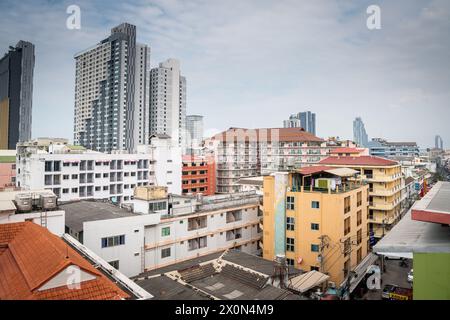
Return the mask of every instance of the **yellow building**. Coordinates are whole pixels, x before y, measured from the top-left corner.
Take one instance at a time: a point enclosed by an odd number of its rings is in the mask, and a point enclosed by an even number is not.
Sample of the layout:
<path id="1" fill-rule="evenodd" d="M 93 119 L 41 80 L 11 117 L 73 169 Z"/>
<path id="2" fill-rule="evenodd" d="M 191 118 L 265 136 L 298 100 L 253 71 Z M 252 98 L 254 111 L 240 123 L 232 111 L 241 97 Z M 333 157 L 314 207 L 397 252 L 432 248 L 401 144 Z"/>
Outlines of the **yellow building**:
<path id="1" fill-rule="evenodd" d="M 321 165 L 351 168 L 358 171 L 369 186 L 369 229 L 373 232 L 374 238 L 379 239 L 385 235 L 401 217 L 401 198 L 402 180 L 401 165 L 396 161 L 386 159 L 374 156 L 367 156 L 359 154 L 353 154 L 350 156 L 332 156 L 325 159 L 320 162 Z"/>
<path id="2" fill-rule="evenodd" d="M 264 259 L 273 260 L 278 255 L 285 255 L 287 263 L 305 271 L 316 270 L 328 274 L 338 288 L 347 279 L 347 275 L 368 255 L 368 227 L 367 223 L 368 209 L 368 186 L 361 181 L 351 181 L 352 178 L 356 178 L 357 172 L 350 169 L 317 166 L 303 168 L 291 173 L 281 172 L 264 177 L 263 255 Z"/>

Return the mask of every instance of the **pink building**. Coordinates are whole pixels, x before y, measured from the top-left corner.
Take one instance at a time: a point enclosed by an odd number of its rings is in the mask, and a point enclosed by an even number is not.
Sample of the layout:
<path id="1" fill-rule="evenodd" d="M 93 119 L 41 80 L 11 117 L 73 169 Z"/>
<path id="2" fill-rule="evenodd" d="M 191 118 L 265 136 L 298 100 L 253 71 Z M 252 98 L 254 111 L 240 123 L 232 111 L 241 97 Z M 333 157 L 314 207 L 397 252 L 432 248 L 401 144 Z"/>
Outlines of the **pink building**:
<path id="1" fill-rule="evenodd" d="M 15 155 L 6 155 L 0 154 L 0 188 L 8 187 L 12 187 L 15 186 L 16 172 L 16 159 Z"/>

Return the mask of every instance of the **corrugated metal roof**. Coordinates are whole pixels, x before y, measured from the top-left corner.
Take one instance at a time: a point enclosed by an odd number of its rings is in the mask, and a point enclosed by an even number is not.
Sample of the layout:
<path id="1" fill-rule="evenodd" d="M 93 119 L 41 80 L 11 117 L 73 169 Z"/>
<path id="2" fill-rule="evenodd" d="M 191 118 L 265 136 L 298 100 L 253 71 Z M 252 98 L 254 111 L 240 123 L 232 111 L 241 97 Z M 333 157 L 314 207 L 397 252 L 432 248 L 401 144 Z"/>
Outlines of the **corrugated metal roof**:
<path id="1" fill-rule="evenodd" d="M 314 270 L 298 276 L 290 280 L 290 283 L 289 288 L 300 292 L 303 293 L 321 284 L 329 279 L 329 276 L 317 271 Z"/>

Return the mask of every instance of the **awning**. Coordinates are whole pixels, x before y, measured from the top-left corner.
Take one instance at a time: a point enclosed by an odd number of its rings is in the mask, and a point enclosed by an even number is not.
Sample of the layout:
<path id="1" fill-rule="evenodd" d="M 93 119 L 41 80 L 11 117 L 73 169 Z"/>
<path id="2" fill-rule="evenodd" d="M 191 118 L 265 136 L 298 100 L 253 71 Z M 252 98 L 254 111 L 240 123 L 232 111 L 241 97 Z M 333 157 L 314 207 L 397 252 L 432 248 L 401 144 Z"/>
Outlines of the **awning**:
<path id="1" fill-rule="evenodd" d="M 358 171 L 348 168 L 337 168 L 333 169 L 325 170 L 323 171 L 337 176 L 344 177 L 350 177 L 354 176 L 359 173 Z"/>
<path id="2" fill-rule="evenodd" d="M 314 270 L 298 276 L 291 279 L 288 288 L 290 288 L 299 292 L 303 293 L 321 284 L 329 279 L 329 276 L 317 271 Z"/>

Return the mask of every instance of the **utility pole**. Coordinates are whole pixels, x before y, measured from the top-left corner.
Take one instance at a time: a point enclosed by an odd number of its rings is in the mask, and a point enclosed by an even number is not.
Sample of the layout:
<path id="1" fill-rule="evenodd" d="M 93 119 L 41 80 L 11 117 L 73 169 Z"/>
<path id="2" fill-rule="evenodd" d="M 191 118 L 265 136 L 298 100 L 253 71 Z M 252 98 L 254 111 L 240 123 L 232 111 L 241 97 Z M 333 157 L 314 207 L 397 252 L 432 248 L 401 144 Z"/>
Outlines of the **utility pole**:
<path id="1" fill-rule="evenodd" d="M 325 273 L 324 270 L 324 249 L 328 247 L 329 245 L 329 239 L 327 235 L 322 235 L 318 238 L 321 242 L 320 243 L 319 251 L 320 263 L 320 272 Z"/>

